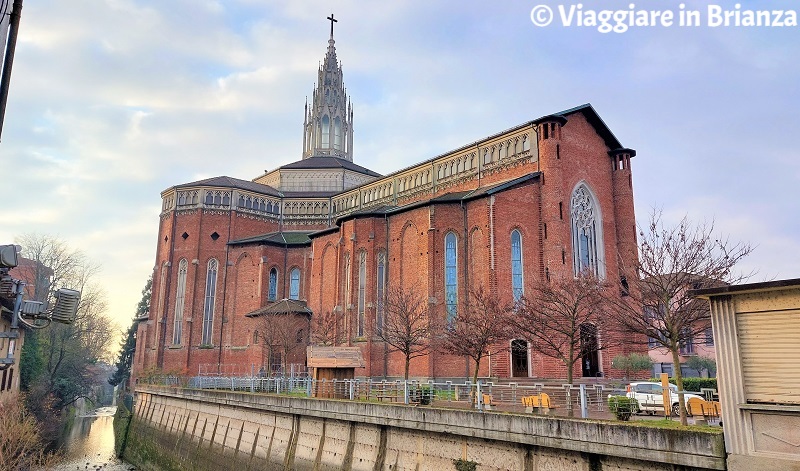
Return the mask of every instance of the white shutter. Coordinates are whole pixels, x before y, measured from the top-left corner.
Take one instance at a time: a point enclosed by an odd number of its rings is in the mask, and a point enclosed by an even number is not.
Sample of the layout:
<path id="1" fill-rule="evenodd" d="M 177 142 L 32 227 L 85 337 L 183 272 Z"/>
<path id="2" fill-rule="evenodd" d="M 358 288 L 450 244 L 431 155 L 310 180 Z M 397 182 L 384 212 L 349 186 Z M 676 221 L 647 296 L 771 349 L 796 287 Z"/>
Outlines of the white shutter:
<path id="1" fill-rule="evenodd" d="M 737 318 L 740 349 L 746 396 L 748 402 L 780 404 L 800 404 L 800 310 L 740 313 Z"/>

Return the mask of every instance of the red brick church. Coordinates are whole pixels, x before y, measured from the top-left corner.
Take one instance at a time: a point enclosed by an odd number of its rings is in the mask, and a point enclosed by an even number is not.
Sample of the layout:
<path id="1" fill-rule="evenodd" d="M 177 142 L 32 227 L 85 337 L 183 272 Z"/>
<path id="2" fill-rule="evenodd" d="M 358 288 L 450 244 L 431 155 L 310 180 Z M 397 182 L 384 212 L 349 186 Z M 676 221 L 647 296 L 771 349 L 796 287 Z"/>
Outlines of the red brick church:
<path id="1" fill-rule="evenodd" d="M 457 315 L 471 288 L 484 285 L 507 302 L 523 295 L 533 281 L 587 270 L 613 282 L 622 277 L 619 260 L 635 260 L 637 253 L 630 161 L 636 152 L 622 145 L 590 104 L 550 114 L 492 134 L 384 176 L 353 163 L 353 106 L 347 96 L 332 34 L 312 98 L 305 107 L 302 159 L 248 180 L 222 176 L 173 186 L 163 191 L 150 314 L 139 325 L 134 371 L 137 376 L 148 370 L 249 373 L 274 367 L 276 352 L 265 361 L 265 314 L 277 303 L 287 298 L 286 308 L 307 322 L 297 329 L 295 341 L 305 347 L 309 340 L 310 318 L 331 311 L 345 319 L 340 344 L 361 347 L 366 366 L 355 375 L 378 377 L 403 375 L 403 358 L 370 334 L 370 326 L 381 321 L 381 304 L 377 302 L 390 285 L 413 289 L 425 296 L 435 316 Z M 509 339 L 482 365 L 481 376 L 564 378 L 563 366 L 532 353 L 524 340 Z M 438 352 L 412 360 L 411 375 L 420 378 L 467 377 L 468 360 Z M 611 373 L 611 359 L 621 347 L 595 353 L 577 374 L 587 376 Z M 281 359 L 285 363 L 305 363 L 304 347 Z"/>

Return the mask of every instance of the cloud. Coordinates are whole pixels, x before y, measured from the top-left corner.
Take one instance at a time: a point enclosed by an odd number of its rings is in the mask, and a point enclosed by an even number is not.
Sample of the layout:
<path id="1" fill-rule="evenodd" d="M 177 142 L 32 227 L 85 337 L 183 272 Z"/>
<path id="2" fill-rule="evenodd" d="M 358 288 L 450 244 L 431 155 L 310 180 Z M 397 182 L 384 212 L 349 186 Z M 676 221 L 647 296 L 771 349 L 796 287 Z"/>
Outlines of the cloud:
<path id="1" fill-rule="evenodd" d="M 747 262 L 766 275 L 791 276 L 798 274 L 785 255 L 798 250 L 800 182 L 794 127 L 800 120 L 798 81 L 800 77 L 800 57 L 793 32 L 761 29 L 636 29 L 622 35 L 558 27 L 534 28 L 529 19 L 531 4 L 519 0 L 490 4 L 483 2 L 406 2 L 206 0 L 80 0 L 64 2 L 42 0 L 25 6 L 0 153 L 6 179 L 1 240 L 34 231 L 60 235 L 101 262 L 113 314 L 126 325 L 154 262 L 161 191 L 173 185 L 221 174 L 246 179 L 300 158 L 304 100 L 311 93 L 327 46 L 330 11 L 337 16 L 336 45 L 355 110 L 355 162 L 386 174 L 531 119 L 591 101 L 621 141 L 639 151 L 632 165 L 638 214 L 657 204 L 671 213 L 715 218 L 720 229 L 759 246 Z M 608 7 L 627 8 L 628 2 L 609 0 Z M 782 4 L 764 1 L 764 9 Z"/>

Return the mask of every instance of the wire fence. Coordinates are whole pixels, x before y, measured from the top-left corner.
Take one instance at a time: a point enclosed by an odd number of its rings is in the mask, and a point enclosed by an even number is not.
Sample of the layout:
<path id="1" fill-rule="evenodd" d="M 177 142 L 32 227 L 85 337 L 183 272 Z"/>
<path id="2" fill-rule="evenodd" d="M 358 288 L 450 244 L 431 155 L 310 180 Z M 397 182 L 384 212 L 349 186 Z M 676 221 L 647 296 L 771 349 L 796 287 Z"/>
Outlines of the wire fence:
<path id="1" fill-rule="evenodd" d="M 235 377 L 279 377 L 288 376 L 293 378 L 307 376 L 308 370 L 304 364 L 285 364 L 280 362 L 276 362 L 270 365 L 257 365 L 253 363 L 249 365 L 235 364 L 223 364 L 221 365 L 216 363 L 200 364 L 198 368 L 198 376 Z"/>
<path id="2" fill-rule="evenodd" d="M 486 382 L 422 381 L 387 380 L 366 378 L 333 380 L 316 380 L 302 373 L 292 376 L 262 377 L 258 375 L 232 376 L 192 376 L 158 375 L 140 379 L 138 383 L 187 388 L 238 391 L 304 397 L 455 408 L 473 408 L 480 411 L 491 410 L 559 416 L 608 419 L 614 417 L 608 410 L 608 395 L 625 395 L 625 390 L 605 384 L 582 384 L 576 385 L 539 383 L 531 384 Z"/>

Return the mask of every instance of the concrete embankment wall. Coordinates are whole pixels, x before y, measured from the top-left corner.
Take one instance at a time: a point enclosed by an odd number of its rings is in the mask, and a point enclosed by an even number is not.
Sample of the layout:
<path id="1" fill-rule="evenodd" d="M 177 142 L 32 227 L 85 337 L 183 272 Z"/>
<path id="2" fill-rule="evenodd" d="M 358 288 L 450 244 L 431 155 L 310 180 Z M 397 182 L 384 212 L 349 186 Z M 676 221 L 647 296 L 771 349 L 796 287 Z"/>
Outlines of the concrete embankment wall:
<path id="1" fill-rule="evenodd" d="M 236 392 L 148 387 L 138 387 L 135 414 L 125 457 L 144 470 L 196 469 L 201 470 L 235 469 L 302 470 L 454 470 L 453 459 L 476 461 L 478 470 L 570 471 L 725 470 L 725 453 L 722 434 L 635 426 L 624 423 L 595 422 L 524 415 L 344 401 L 273 396 Z"/>

